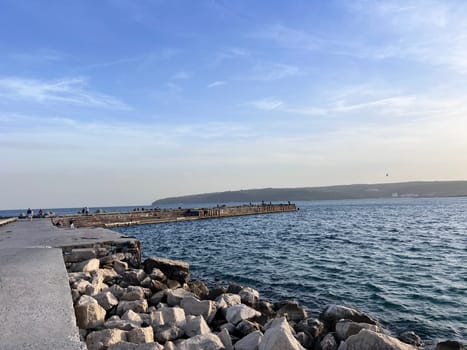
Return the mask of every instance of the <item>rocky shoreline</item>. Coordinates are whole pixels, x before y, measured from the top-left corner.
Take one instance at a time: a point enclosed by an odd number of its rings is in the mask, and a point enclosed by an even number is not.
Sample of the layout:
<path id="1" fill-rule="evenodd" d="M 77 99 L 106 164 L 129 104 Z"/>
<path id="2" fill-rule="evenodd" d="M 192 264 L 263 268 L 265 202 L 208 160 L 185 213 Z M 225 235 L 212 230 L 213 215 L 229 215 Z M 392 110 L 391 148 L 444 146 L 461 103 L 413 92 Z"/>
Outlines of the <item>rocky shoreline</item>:
<path id="1" fill-rule="evenodd" d="M 118 253 L 100 258 L 82 259 L 66 259 L 76 318 L 82 340 L 89 350 L 249 350 L 405 350 L 428 349 L 414 332 L 406 332 L 396 337 L 392 336 L 371 316 L 354 308 L 340 305 L 327 305 L 317 318 L 310 318 L 306 309 L 294 302 L 286 301 L 273 304 L 261 298 L 259 292 L 251 288 L 234 284 L 209 288 L 203 281 L 190 281 L 189 265 L 185 262 L 155 257 L 148 258 L 141 264 L 130 254 Z M 465 349 L 463 344 L 453 341 L 436 343 L 435 350 L 457 350 Z"/>

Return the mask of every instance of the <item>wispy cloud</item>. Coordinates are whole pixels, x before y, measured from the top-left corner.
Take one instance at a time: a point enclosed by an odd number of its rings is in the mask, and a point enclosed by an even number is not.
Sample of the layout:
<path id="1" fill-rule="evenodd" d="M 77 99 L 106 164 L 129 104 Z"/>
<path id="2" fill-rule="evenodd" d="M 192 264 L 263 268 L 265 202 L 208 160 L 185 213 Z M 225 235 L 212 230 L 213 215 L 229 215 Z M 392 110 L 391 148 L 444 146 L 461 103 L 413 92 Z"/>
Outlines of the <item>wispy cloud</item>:
<path id="1" fill-rule="evenodd" d="M 286 64 L 265 62 L 262 62 L 255 65 L 252 70 L 250 74 L 246 78 L 247 80 L 264 81 L 273 81 L 291 77 L 297 75 L 300 71 L 298 67 Z"/>
<path id="2" fill-rule="evenodd" d="M 225 85 L 228 83 L 225 81 L 215 81 L 207 85 L 208 88 L 218 87 L 219 86 Z"/>
<path id="3" fill-rule="evenodd" d="M 12 53 L 8 56 L 15 60 L 24 62 L 33 63 L 41 62 L 50 61 L 54 62 L 63 60 L 65 55 L 57 51 L 48 49 L 42 49 L 35 52 L 20 52 Z"/>
<path id="4" fill-rule="evenodd" d="M 192 74 L 188 72 L 184 71 L 180 71 L 176 73 L 171 77 L 171 80 L 186 80 L 191 78 L 192 76 Z"/>
<path id="5" fill-rule="evenodd" d="M 271 98 L 264 98 L 266 99 L 262 99 L 250 102 L 249 104 L 257 109 L 261 110 L 270 111 L 276 109 L 277 109 L 283 105 L 283 101 Z"/>
<path id="6" fill-rule="evenodd" d="M 54 81 L 49 81 L 19 78 L 17 77 L 8 77 L 4 78 L 0 78 L 0 96 L 10 99 L 41 103 L 41 104 L 52 103 L 59 103 L 72 104 L 92 107 L 96 107 L 118 109 L 131 109 L 127 104 L 112 96 L 93 91 L 87 88 L 88 83 L 86 78 L 66 78 Z"/>

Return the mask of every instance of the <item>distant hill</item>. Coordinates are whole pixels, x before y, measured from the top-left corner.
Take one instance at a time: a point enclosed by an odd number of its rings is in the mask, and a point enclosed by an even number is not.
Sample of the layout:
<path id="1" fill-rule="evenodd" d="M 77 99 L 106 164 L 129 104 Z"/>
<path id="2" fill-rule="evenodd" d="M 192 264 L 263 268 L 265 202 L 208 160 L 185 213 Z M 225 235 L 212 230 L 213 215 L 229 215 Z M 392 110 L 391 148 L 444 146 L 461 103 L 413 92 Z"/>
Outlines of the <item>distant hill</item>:
<path id="1" fill-rule="evenodd" d="M 395 183 L 373 184 L 360 184 L 319 187 L 287 188 L 272 188 L 256 189 L 210 193 L 165 198 L 154 201 L 152 205 L 169 204 L 217 203 L 240 202 L 247 203 L 251 202 L 272 201 L 296 201 L 319 200 L 350 199 L 384 198 L 397 197 L 440 197 L 467 196 L 467 181 L 428 181 L 426 182 L 411 182 Z"/>

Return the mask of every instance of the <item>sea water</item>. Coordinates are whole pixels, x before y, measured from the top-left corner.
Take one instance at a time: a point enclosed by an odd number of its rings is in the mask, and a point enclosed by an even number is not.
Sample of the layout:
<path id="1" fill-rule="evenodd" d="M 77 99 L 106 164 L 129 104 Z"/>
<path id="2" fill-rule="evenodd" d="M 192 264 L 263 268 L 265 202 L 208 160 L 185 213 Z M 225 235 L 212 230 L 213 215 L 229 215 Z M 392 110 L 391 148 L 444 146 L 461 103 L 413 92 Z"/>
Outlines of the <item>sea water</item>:
<path id="1" fill-rule="evenodd" d="M 321 201 L 298 203 L 300 210 L 296 212 L 127 227 L 116 230 L 141 239 L 144 257 L 155 255 L 189 262 L 193 277 L 203 279 L 213 283 L 226 283 L 235 282 L 256 288 L 264 298 L 274 301 L 292 299 L 307 307 L 314 316 L 327 304 L 336 303 L 357 307 L 376 318 L 394 334 L 410 329 L 429 342 L 448 339 L 467 340 L 467 198 L 444 198 L 422 199 L 398 199 Z"/>

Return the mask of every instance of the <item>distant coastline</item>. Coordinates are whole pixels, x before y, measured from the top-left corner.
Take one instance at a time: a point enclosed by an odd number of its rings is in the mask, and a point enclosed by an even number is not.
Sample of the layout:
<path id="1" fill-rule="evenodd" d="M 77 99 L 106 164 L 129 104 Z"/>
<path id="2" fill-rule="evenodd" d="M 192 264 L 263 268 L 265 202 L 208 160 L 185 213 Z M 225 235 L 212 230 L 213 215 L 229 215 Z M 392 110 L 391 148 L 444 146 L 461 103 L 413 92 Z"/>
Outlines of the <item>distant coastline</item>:
<path id="1" fill-rule="evenodd" d="M 326 200 L 359 199 L 394 198 L 441 197 L 458 197 L 467 196 L 467 181 L 418 181 L 414 182 L 387 183 L 373 184 L 359 184 L 318 187 L 284 188 L 273 188 L 255 189 L 209 193 L 164 198 L 154 201 L 151 205 L 182 204 L 207 203 L 253 202 L 270 201 L 293 201 Z"/>

